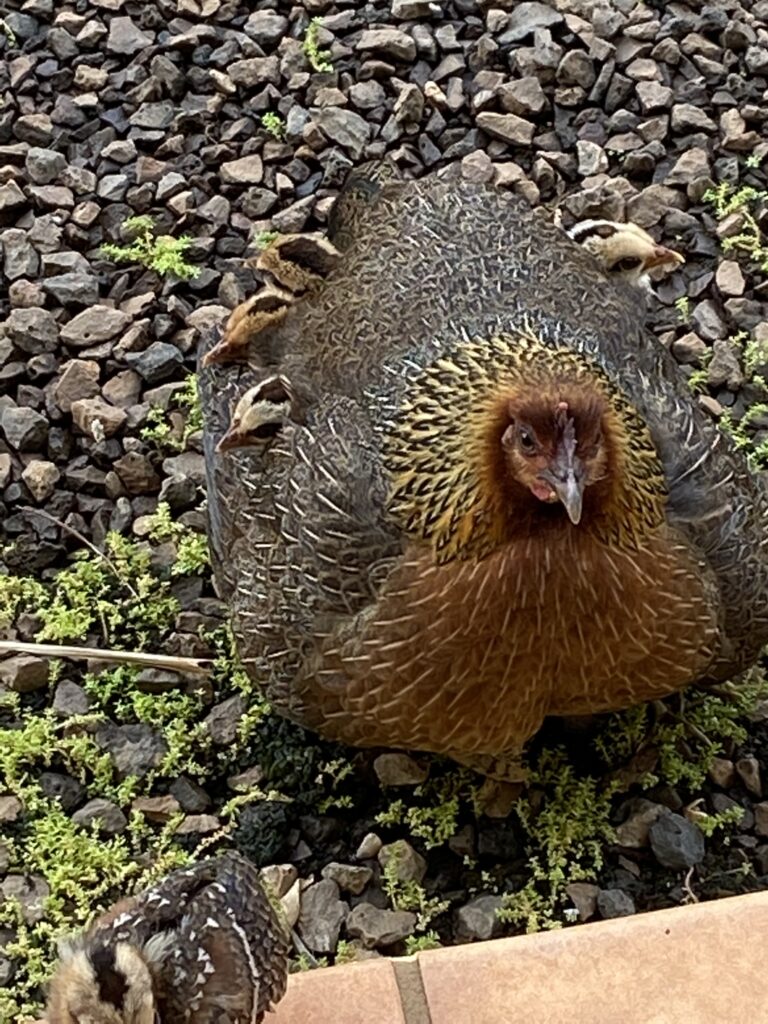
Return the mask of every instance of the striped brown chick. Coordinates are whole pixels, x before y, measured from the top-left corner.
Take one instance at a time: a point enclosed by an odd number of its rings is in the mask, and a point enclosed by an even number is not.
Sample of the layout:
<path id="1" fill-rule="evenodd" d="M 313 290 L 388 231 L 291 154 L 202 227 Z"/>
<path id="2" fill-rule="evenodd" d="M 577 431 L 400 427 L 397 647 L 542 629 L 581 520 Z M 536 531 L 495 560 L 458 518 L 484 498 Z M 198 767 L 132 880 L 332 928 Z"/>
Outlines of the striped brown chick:
<path id="1" fill-rule="evenodd" d="M 223 336 L 217 345 L 205 354 L 203 366 L 218 362 L 232 362 L 246 359 L 251 342 L 262 332 L 275 327 L 283 321 L 291 304 L 299 297 L 311 291 L 328 275 L 337 263 L 339 254 L 334 245 L 320 233 L 288 234 L 279 236 L 260 253 L 255 266 L 267 276 L 267 284 L 234 309 L 226 325 Z"/>
<path id="2" fill-rule="evenodd" d="M 83 934 L 62 944 L 59 967 L 51 982 L 47 1011 L 47 1024 L 259 1024 L 268 1008 L 281 998 L 286 986 L 288 945 L 286 932 L 263 890 L 256 867 L 236 853 L 229 853 L 174 872 L 158 884 L 133 898 L 118 902 Z"/>
<path id="3" fill-rule="evenodd" d="M 646 292 L 650 289 L 650 271 L 660 267 L 665 267 L 670 270 L 686 261 L 681 254 L 657 243 L 645 230 L 634 224 L 595 219 L 581 221 L 568 230 L 569 236 L 595 257 L 598 263 L 609 277 L 623 281 Z"/>

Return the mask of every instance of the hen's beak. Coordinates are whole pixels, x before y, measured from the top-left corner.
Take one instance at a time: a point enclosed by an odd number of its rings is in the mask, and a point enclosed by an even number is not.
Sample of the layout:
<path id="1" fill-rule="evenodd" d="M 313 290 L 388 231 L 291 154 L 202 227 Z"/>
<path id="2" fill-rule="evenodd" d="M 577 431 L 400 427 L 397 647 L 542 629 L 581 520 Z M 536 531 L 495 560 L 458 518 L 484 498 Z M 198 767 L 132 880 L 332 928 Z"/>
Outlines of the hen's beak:
<path id="1" fill-rule="evenodd" d="M 550 467 L 542 472 L 540 476 L 555 492 L 556 498 L 560 501 L 573 525 L 579 525 L 582 513 L 584 485 L 584 473 L 582 463 L 569 446 L 565 444 L 558 452 Z"/>
<path id="2" fill-rule="evenodd" d="M 558 498 L 564 507 L 569 518 L 573 525 L 578 525 L 582 516 L 583 493 L 583 483 L 577 479 L 572 469 L 567 474 L 563 481 L 553 476 L 550 481 Z"/>
<path id="3" fill-rule="evenodd" d="M 663 246 L 655 246 L 652 253 L 645 262 L 644 266 L 646 270 L 652 269 L 656 267 L 668 264 L 681 264 L 685 263 L 685 259 L 680 253 Z"/>

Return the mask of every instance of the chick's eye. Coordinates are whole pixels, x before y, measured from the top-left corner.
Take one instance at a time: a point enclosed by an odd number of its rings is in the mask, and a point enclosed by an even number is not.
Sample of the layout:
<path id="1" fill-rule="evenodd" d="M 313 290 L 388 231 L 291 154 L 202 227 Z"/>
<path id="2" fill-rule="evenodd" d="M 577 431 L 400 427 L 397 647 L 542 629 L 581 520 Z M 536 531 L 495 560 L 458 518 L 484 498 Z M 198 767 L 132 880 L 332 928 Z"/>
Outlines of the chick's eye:
<path id="1" fill-rule="evenodd" d="M 614 263 L 612 269 L 615 271 L 629 271 L 639 269 L 642 265 L 642 260 L 637 257 L 626 257 Z"/>

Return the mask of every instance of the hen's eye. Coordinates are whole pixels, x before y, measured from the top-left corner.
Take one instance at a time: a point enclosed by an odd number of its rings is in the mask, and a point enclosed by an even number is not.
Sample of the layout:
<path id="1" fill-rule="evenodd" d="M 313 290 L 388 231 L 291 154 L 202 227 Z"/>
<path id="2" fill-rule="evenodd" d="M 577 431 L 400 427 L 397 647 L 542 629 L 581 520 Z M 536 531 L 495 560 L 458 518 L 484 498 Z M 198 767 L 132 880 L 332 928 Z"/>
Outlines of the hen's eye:
<path id="1" fill-rule="evenodd" d="M 536 444 L 532 434 L 527 428 L 521 427 L 518 431 L 518 437 L 522 451 L 526 454 L 532 454 L 536 448 Z"/>

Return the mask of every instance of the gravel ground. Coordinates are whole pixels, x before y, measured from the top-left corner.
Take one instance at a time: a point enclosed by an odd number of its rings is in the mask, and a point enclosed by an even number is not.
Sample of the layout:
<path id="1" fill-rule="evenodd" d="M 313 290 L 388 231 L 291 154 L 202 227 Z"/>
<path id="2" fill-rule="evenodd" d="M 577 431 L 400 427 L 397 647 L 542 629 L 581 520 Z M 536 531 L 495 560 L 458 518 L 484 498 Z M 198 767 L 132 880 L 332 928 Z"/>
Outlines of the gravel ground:
<path id="1" fill-rule="evenodd" d="M 191 381 L 199 332 L 221 319 L 259 283 L 249 264 L 267 233 L 322 229 L 349 168 L 387 153 L 412 177 L 440 169 L 515 191 L 569 224 L 586 216 L 633 220 L 688 258 L 684 268 L 659 284 L 648 321 L 710 411 L 763 463 L 768 451 L 768 309 L 765 187 L 768 162 L 768 0 L 712 3 L 432 0 L 239 4 L 233 0 L 0 0 L 0 217 L 3 287 L 0 291 L 0 510 L 4 523 L 0 609 L 6 636 L 218 657 L 212 681 L 146 669 L 139 674 L 17 655 L 0 663 L 0 1020 L 19 1021 L 38 1004 L 55 933 L 83 923 L 93 908 L 229 834 L 268 871 L 309 952 L 326 960 L 391 953 L 675 904 L 768 885 L 768 814 L 759 771 L 768 746 L 768 707 L 760 672 L 745 697 L 692 695 L 659 710 L 546 729 L 534 755 L 533 786 L 519 802 L 436 759 L 351 751 L 322 743 L 270 715 L 230 663 L 223 613 L 204 565 L 205 502 L 198 416 Z M 151 216 L 154 236 L 189 237 L 188 245 L 159 241 L 153 251 L 171 275 L 105 254 L 102 245 L 131 245 L 128 217 Z"/>

